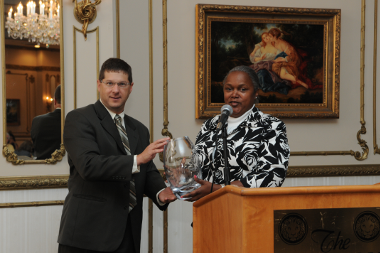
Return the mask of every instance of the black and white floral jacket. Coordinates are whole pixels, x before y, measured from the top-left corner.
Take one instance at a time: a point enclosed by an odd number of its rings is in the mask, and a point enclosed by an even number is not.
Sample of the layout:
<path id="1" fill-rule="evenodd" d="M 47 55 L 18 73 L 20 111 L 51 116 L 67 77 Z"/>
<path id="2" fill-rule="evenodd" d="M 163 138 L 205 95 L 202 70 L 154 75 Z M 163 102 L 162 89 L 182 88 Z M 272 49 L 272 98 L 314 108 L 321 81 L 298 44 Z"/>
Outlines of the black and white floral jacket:
<path id="1" fill-rule="evenodd" d="M 277 187 L 282 185 L 285 179 L 288 166 L 289 154 L 290 152 L 286 132 L 285 124 L 280 120 L 268 114 L 265 114 L 254 106 L 251 112 L 248 116 L 238 127 L 228 134 L 227 141 L 227 149 L 228 162 L 230 170 L 230 181 L 240 180 L 243 185 L 248 188 L 263 187 Z M 216 132 L 216 128 L 220 115 L 208 120 L 203 124 L 201 129 L 197 136 L 195 146 L 195 154 L 201 165 L 202 174 L 202 178 L 211 182 L 214 178 L 214 184 L 224 184 L 224 163 L 223 148 L 222 131 Z M 217 139 L 217 148 L 214 155 L 214 160 L 212 153 L 214 152 Z"/>

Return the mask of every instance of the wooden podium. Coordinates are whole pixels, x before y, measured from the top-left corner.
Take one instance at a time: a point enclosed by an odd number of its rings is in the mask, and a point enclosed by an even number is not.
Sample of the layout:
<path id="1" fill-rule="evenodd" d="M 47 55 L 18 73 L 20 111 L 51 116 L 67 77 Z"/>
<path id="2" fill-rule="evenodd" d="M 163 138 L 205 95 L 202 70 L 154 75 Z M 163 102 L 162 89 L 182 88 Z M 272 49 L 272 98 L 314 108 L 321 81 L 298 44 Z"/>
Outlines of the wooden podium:
<path id="1" fill-rule="evenodd" d="M 241 188 L 233 186 L 227 186 L 193 203 L 193 253 L 208 252 L 235 252 L 239 253 L 252 252 L 269 253 L 274 252 L 274 210 L 292 210 L 315 209 L 342 208 L 373 207 L 380 207 L 380 185 L 369 185 L 367 186 L 327 186 L 305 187 L 262 188 L 254 189 Z"/>

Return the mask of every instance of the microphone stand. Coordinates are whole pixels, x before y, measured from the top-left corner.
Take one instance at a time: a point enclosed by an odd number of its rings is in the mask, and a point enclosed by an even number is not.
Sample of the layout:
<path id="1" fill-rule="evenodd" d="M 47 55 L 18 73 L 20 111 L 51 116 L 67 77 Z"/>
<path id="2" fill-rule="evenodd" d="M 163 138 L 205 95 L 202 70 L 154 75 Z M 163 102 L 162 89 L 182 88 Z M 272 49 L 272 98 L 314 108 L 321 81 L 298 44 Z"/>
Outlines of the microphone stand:
<path id="1" fill-rule="evenodd" d="M 224 154 L 224 159 L 225 163 L 224 172 L 225 185 L 230 185 L 230 173 L 228 164 L 227 147 L 227 133 L 226 124 L 224 124 L 222 128 L 222 133 Z"/>

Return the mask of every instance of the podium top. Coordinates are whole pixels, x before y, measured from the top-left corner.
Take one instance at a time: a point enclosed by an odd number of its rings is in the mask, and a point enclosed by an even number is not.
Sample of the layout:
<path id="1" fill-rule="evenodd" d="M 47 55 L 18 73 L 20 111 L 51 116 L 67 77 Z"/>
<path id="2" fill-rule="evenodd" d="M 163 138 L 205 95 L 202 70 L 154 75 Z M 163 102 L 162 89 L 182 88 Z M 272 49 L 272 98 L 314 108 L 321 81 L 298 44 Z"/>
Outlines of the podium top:
<path id="1" fill-rule="evenodd" d="M 380 185 L 360 185 L 338 186 L 316 186 L 294 187 L 285 187 L 263 188 L 248 188 L 240 187 L 229 185 L 208 195 L 193 203 L 193 207 L 199 207 L 206 203 L 223 195 L 228 193 L 237 195 L 242 196 L 246 196 L 283 195 L 299 195 L 322 194 L 328 194 L 351 193 L 371 193 L 380 192 Z"/>

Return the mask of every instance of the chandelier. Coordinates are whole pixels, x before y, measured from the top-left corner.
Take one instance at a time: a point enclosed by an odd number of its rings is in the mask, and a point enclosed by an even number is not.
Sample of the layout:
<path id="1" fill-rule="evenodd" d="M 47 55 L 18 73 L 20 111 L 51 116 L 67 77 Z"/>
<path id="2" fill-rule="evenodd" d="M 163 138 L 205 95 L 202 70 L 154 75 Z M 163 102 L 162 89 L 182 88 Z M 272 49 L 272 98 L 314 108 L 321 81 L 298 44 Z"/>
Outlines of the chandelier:
<path id="1" fill-rule="evenodd" d="M 17 6 L 17 12 L 14 12 L 14 17 L 12 18 L 13 10 L 11 6 L 5 25 L 8 33 L 8 37 L 15 39 L 20 39 L 27 38 L 29 42 L 35 43 L 39 46 L 41 44 L 46 44 L 47 49 L 51 45 L 59 45 L 60 33 L 59 10 L 60 7 L 57 0 L 45 1 L 39 1 L 39 14 L 36 13 L 36 3 L 30 0 L 27 4 L 26 16 L 24 16 L 22 2 Z"/>

